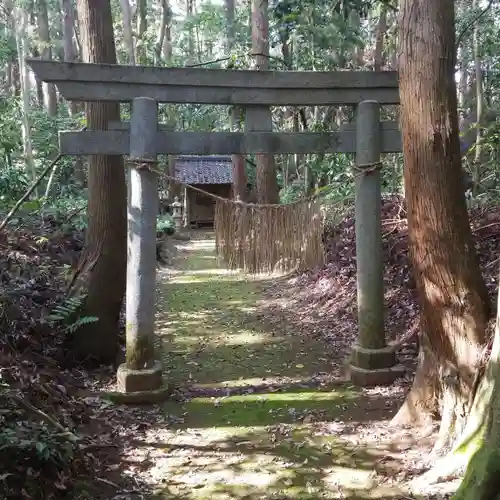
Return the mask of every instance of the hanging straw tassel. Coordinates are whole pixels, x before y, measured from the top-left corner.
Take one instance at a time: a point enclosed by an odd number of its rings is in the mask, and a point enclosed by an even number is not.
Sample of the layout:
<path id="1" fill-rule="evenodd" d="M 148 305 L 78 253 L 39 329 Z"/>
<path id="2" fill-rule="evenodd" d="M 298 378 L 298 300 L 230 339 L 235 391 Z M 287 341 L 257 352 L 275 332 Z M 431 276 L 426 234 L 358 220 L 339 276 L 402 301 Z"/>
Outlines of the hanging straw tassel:
<path id="1" fill-rule="evenodd" d="M 317 198 L 318 192 L 311 197 L 288 204 L 278 205 L 264 205 L 244 203 L 238 200 L 230 200 L 208 192 L 195 186 L 178 182 L 175 178 L 157 169 L 152 169 L 161 177 L 180 184 L 190 189 L 201 193 L 215 200 L 215 236 L 216 252 L 230 270 L 240 269 L 250 274 L 271 273 L 278 271 L 285 273 L 295 270 L 311 269 L 325 263 L 325 253 L 323 243 L 323 219 Z"/>
<path id="2" fill-rule="evenodd" d="M 230 269 L 240 269 L 251 274 L 281 272 L 285 273 L 294 270 L 310 269 L 324 264 L 325 255 L 322 238 L 323 234 L 323 223 L 319 203 L 311 200 L 303 200 L 295 203 L 282 205 L 255 205 L 230 200 L 216 199 L 215 228 L 217 253 Z"/>

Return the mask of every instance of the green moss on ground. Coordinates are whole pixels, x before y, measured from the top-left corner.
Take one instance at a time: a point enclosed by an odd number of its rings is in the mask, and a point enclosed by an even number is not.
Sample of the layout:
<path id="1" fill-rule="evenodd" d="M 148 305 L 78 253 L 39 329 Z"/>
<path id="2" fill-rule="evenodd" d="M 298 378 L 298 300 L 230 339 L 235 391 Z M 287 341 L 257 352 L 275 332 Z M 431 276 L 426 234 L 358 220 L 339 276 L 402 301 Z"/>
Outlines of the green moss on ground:
<path id="1" fill-rule="evenodd" d="M 213 240 L 194 240 L 189 244 L 187 255 L 182 262 L 183 272 L 169 277 L 160 287 L 158 325 L 163 341 L 166 379 L 188 392 L 187 400 L 180 402 L 171 401 L 164 407 L 173 434 L 170 442 L 165 444 L 164 486 L 158 492 L 162 498 L 203 499 L 293 499 L 346 498 L 394 498 L 394 492 L 375 488 L 373 469 L 384 450 L 357 449 L 333 431 L 332 422 L 348 415 L 353 421 L 366 419 L 366 410 L 359 402 L 359 392 L 347 384 L 332 384 L 314 388 L 312 382 L 318 373 L 329 373 L 334 355 L 329 344 L 272 326 L 255 312 L 265 282 L 221 270 L 213 253 Z M 244 392 L 235 396 L 220 389 L 218 397 L 210 397 L 207 392 L 215 388 L 229 388 Z"/>

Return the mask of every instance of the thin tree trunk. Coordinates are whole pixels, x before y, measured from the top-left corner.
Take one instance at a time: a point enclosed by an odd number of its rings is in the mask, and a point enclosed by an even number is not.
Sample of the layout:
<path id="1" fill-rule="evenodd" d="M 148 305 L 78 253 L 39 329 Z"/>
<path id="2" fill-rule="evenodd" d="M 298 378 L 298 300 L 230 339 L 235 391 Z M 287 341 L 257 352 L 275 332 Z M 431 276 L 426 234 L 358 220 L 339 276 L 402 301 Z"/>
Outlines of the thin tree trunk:
<path id="1" fill-rule="evenodd" d="M 226 28 L 226 49 L 229 55 L 234 46 L 236 34 L 235 29 L 235 0 L 225 0 L 225 6 Z"/>
<path id="2" fill-rule="evenodd" d="M 169 0 L 164 0 L 166 3 L 166 12 L 168 16 L 166 21 L 165 30 L 165 36 L 163 42 L 162 48 L 165 61 L 168 66 L 172 65 L 173 48 L 172 45 L 172 9 Z"/>
<path id="3" fill-rule="evenodd" d="M 381 6 L 381 10 L 377 26 L 376 35 L 376 41 L 374 55 L 374 71 L 381 71 L 385 64 L 384 43 L 385 37 L 387 30 L 387 9 L 385 6 Z"/>
<path id="4" fill-rule="evenodd" d="M 17 52 L 19 65 L 20 87 L 22 99 L 22 120 L 21 124 L 23 144 L 23 149 L 28 173 L 31 177 L 33 183 L 37 177 L 33 156 L 29 115 L 30 109 L 30 94 L 29 71 L 25 61 L 28 54 L 26 37 L 27 37 L 28 16 L 25 10 L 18 6 L 15 10 L 15 21 L 16 25 L 15 34 Z M 39 198 L 38 186 L 34 191 L 35 198 Z"/>
<path id="5" fill-rule="evenodd" d="M 37 106 L 40 108 L 44 108 L 44 99 L 43 82 L 35 75 L 34 79 L 35 81 L 36 98 Z M 40 58 L 40 53 L 38 49 L 38 47 L 34 46 L 31 51 L 34 58 Z"/>
<path id="6" fill-rule="evenodd" d="M 195 31 L 192 23 L 194 11 L 194 0 L 187 0 L 186 3 L 187 10 L 186 11 L 186 19 L 189 23 L 188 38 L 188 56 L 187 58 L 188 66 L 195 64 Z"/>
<path id="7" fill-rule="evenodd" d="M 245 156 L 235 154 L 231 156 L 232 162 L 233 184 L 233 197 L 238 198 L 242 201 L 246 201 L 246 190 L 247 182 L 245 168 Z M 226 40 L 226 52 L 230 55 L 234 47 L 235 37 L 235 0 L 225 0 Z M 238 106 L 233 106 L 230 111 L 230 120 L 231 130 L 235 132 L 242 131 L 241 123 L 243 116 L 243 109 Z"/>
<path id="8" fill-rule="evenodd" d="M 81 358 L 92 358 L 104 363 L 112 363 L 116 361 L 118 342 L 118 321 L 125 290 L 126 264 L 126 192 L 125 175 L 122 158 L 118 156 L 91 156 L 90 160 L 88 180 L 89 193 L 88 210 L 88 227 L 80 269 L 88 273 L 84 278 L 88 292 L 84 314 L 97 317 L 99 321 L 87 325 L 76 333 L 74 339 L 75 354 Z M 78 0 L 77 5 L 81 31 L 84 62 L 116 64 L 116 57 L 110 1 L 96 0 Z M 120 120 L 119 103 L 101 103 L 93 102 L 86 105 L 88 128 L 92 130 L 107 129 L 109 120 Z"/>
<path id="9" fill-rule="evenodd" d="M 75 59 L 75 47 L 73 39 L 74 31 L 74 8 L 71 0 L 61 0 L 61 7 L 63 18 L 63 40 L 64 62 L 73 62 Z M 84 186 L 86 182 L 86 177 L 84 169 L 84 162 L 82 157 L 78 156 L 74 158 L 74 169 L 75 177 L 80 184 L 80 185 Z M 69 115 L 73 117 L 79 112 L 78 103 L 71 101 L 68 104 Z"/>
<path id="10" fill-rule="evenodd" d="M 162 53 L 165 42 L 167 27 L 169 25 L 171 16 L 171 11 L 170 6 L 168 0 L 161 0 L 162 16 L 159 28 L 158 29 L 157 39 L 155 45 L 155 52 L 156 64 L 160 64 L 162 57 Z M 171 59 L 171 53 L 170 56 Z"/>
<path id="11" fill-rule="evenodd" d="M 79 27 L 78 14 L 77 10 L 74 10 L 74 28 L 73 26 L 74 32 L 74 39 L 76 47 L 76 51 L 75 58 L 81 60 L 82 58 L 83 51 L 82 49 L 82 45 L 80 37 Z"/>
<path id="12" fill-rule="evenodd" d="M 63 38 L 64 60 L 66 62 L 73 62 L 75 59 L 75 50 L 73 41 L 74 27 L 74 10 L 71 0 L 61 0 L 61 7 L 63 15 Z M 70 101 L 69 104 L 69 110 L 70 116 L 74 116 L 78 110 L 76 102 Z"/>
<path id="13" fill-rule="evenodd" d="M 486 288 L 478 267 L 462 186 L 455 76 L 455 29 L 453 0 L 402 0 L 401 7 L 398 66 L 401 104 L 401 121 L 405 162 L 404 178 L 408 211 L 410 254 L 421 305 L 421 324 L 423 339 L 419 363 L 413 386 L 395 421 L 418 422 L 435 416 L 435 410 L 441 407 L 441 432 L 437 448 L 449 446 L 461 432 L 465 423 L 465 411 L 473 394 L 474 376 L 479 367 L 485 338 L 485 330 L 491 311 Z"/>
<path id="14" fill-rule="evenodd" d="M 147 30 L 147 0 L 137 0 L 137 30 L 136 53 L 136 62 L 141 65 L 145 65 L 147 62 L 147 55 L 145 42 L 144 38 Z"/>
<path id="15" fill-rule="evenodd" d="M 476 94 L 476 127 L 475 148 L 474 167 L 472 173 L 473 186 L 478 186 L 481 179 L 481 168 L 482 134 L 484 107 L 484 90 L 483 85 L 482 62 L 480 50 L 479 32 L 478 23 L 475 23 L 473 35 L 473 42 L 474 62 L 475 72 Z M 473 9 L 479 9 L 479 4 L 478 0 L 473 0 Z"/>
<path id="16" fill-rule="evenodd" d="M 120 0 L 121 10 L 122 8 L 123 24 L 123 30 L 124 42 L 126 50 L 128 57 L 128 64 L 132 65 L 136 64 L 135 50 L 134 43 L 132 28 L 132 18 L 131 9 L 130 5 L 129 0 Z"/>
<path id="17" fill-rule="evenodd" d="M 16 97 L 20 95 L 20 90 L 21 86 L 20 82 L 19 63 L 15 56 L 12 56 L 11 60 L 7 64 L 7 80 L 6 82 L 7 90 L 11 95 Z M 6 36 L 12 37 L 17 40 L 14 18 L 14 9 L 12 0 L 4 0 L 4 4 L 3 8 L 5 17 Z"/>
<path id="18" fill-rule="evenodd" d="M 293 45 L 290 40 L 290 34 L 288 28 L 286 27 L 281 27 L 279 32 L 282 49 L 282 55 L 285 66 L 287 70 L 293 70 Z M 289 172 L 296 169 L 295 161 L 296 159 L 296 155 L 286 155 L 283 171 L 283 183 L 284 187 L 288 187 L 289 181 Z M 297 117 L 297 125 L 298 123 L 298 117 L 299 109 L 292 106 L 286 109 L 285 114 L 285 121 L 290 121 L 293 130 L 295 123 L 295 114 Z"/>
<path id="19" fill-rule="evenodd" d="M 356 66 L 360 67 L 364 67 L 364 46 L 356 45 L 351 56 L 352 60 Z M 353 29 L 358 35 L 360 32 L 360 28 L 361 24 L 360 15 L 356 9 L 352 9 L 350 16 L 350 23 Z"/>
<path id="20" fill-rule="evenodd" d="M 52 60 L 52 51 L 50 38 L 47 5 L 46 0 L 37 0 L 37 5 L 38 29 L 40 40 L 42 45 L 41 50 L 41 58 L 47 60 Z M 50 117 L 56 116 L 57 112 L 57 96 L 55 86 L 54 84 L 44 82 L 42 85 L 45 108 Z"/>

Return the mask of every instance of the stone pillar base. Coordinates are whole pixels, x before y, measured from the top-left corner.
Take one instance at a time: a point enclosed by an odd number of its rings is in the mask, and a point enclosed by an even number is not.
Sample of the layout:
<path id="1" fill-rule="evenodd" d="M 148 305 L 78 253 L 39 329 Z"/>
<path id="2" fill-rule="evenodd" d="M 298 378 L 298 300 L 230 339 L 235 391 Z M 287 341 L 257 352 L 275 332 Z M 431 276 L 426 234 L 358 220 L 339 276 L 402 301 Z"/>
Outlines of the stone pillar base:
<path id="1" fill-rule="evenodd" d="M 350 381 L 355 385 L 363 387 L 369 387 L 391 385 L 396 379 L 402 377 L 405 373 L 404 366 L 398 365 L 384 369 L 368 370 L 351 365 L 349 366 L 350 376 Z"/>
<path id="2" fill-rule="evenodd" d="M 395 353 L 392 347 L 387 347 L 380 349 L 368 349 L 355 344 L 352 349 L 351 362 L 349 368 L 351 381 L 356 385 L 368 387 L 379 385 L 390 385 L 398 378 L 404 375 L 405 371 L 404 367 L 396 364 L 396 358 Z"/>
<path id="3" fill-rule="evenodd" d="M 119 366 L 117 372 L 117 378 L 118 390 L 125 393 L 130 393 L 159 390 L 163 385 L 162 376 L 162 366 L 159 361 L 155 361 L 153 367 L 146 369 L 137 370 L 129 369 L 125 363 Z"/>

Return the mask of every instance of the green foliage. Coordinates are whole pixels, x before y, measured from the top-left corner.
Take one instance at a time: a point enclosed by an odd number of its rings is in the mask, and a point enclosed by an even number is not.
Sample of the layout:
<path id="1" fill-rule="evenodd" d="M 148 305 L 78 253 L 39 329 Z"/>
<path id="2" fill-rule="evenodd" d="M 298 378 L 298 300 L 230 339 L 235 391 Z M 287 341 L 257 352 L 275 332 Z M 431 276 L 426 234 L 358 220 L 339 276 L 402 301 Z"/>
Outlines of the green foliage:
<path id="1" fill-rule="evenodd" d="M 56 222 L 63 231 L 77 229 L 75 230 L 81 231 L 86 229 L 88 225 L 88 219 L 86 211 L 87 201 L 85 197 L 68 195 L 64 197 L 48 200 L 46 200 L 46 203 L 43 207 L 43 211 L 44 215 L 49 215 L 53 216 Z"/>
<path id="2" fill-rule="evenodd" d="M 99 318 L 91 316 L 86 316 L 78 317 L 79 311 L 82 309 L 86 295 L 83 296 L 69 297 L 62 303 L 57 305 L 49 316 L 47 316 L 47 320 L 50 325 L 62 325 L 62 331 L 65 333 L 73 333 L 83 326 L 88 324 L 97 322 Z"/>
<path id="3" fill-rule="evenodd" d="M 304 196 L 304 186 L 302 182 L 293 182 L 286 186 L 281 189 L 280 194 L 280 202 L 285 204 L 287 203 L 291 203 L 299 199 Z"/>
<path id="4" fill-rule="evenodd" d="M 24 461 L 28 461 L 28 465 L 33 466 L 31 460 L 35 459 L 38 463 L 51 462 L 61 465 L 69 462 L 73 457 L 76 450 L 76 444 L 65 435 L 63 438 L 60 433 L 56 433 L 45 425 L 36 426 L 24 420 L 11 422 L 1 427 L 0 432 L 0 453 L 13 461 L 18 461 L 20 466 Z"/>
<path id="5" fill-rule="evenodd" d="M 12 165 L 4 164 L 0 169 L 0 207 L 4 208 L 8 208 L 12 201 L 21 197 L 26 191 L 30 183 L 30 180 L 25 169 L 22 168 L 18 165 Z"/>
<path id="6" fill-rule="evenodd" d="M 175 224 L 173 219 L 171 215 L 166 214 L 157 218 L 157 222 L 156 229 L 157 233 L 163 233 L 169 235 L 173 234 L 175 231 Z"/>
<path id="7" fill-rule="evenodd" d="M 378 5 L 383 5 L 390 9 L 396 10 L 398 6 L 397 0 L 334 0 L 334 11 L 340 14 L 347 18 L 352 11 L 357 11 L 362 17 L 367 17 L 368 13 Z"/>
<path id="8" fill-rule="evenodd" d="M 7 29 L 5 32 L 1 32 L 4 30 L 0 30 L 0 65 L 5 65 L 9 61 L 15 60 L 17 53 L 15 39 L 9 34 L 7 34 Z M 0 21 L 0 27 L 4 27 Z"/>
<path id="9" fill-rule="evenodd" d="M 0 176 L 4 169 L 13 166 L 14 158 L 14 154 L 20 151 L 22 146 L 20 130 L 18 124 L 21 118 L 18 100 L 15 98 L 9 98 L 5 99 L 0 99 Z M 4 193 L 3 186 L 0 192 Z"/>

